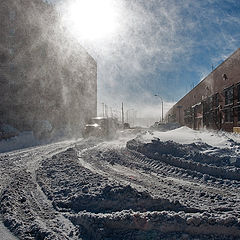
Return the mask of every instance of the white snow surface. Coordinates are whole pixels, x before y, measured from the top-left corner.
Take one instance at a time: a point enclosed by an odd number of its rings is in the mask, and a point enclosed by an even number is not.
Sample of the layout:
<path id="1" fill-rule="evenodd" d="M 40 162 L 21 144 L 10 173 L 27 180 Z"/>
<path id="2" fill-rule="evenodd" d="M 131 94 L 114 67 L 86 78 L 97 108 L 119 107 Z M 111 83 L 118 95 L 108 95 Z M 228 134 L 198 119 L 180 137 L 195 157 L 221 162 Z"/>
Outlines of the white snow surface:
<path id="1" fill-rule="evenodd" d="M 67 141 L 69 138 L 63 135 L 65 134 L 61 132 L 56 132 L 54 136 L 47 140 L 40 140 L 36 139 L 32 131 L 26 131 L 24 132 L 20 132 L 18 136 L 12 137 L 8 139 L 4 140 L 0 140 L 0 153 L 10 152 L 11 151 L 23 149 L 31 147 L 34 147 L 49 144 L 56 142 Z"/>
<path id="2" fill-rule="evenodd" d="M 206 130 L 205 129 L 197 131 L 184 126 L 170 131 L 164 132 L 155 131 L 151 132 L 147 131 L 145 135 L 140 135 L 137 139 L 143 142 L 148 143 L 155 139 L 159 139 L 158 138 L 162 141 L 173 141 L 182 144 L 201 143 L 205 143 L 213 147 L 224 148 L 232 148 L 232 144 L 233 140 L 236 143 L 240 143 L 240 134 L 235 133 L 231 133 L 220 131 L 219 132 Z"/>
<path id="3" fill-rule="evenodd" d="M 21 239 L 25 239 L 31 231 L 31 240 L 40 231 L 44 237 L 51 233 L 47 239 L 69 239 L 73 240 L 82 239 L 104 239 L 111 232 L 112 239 L 137 239 L 134 234 L 142 234 L 141 239 L 188 239 L 192 240 L 198 238 L 208 240 L 218 235 L 216 239 L 233 240 L 240 236 L 239 208 L 240 200 L 240 166 L 237 154 L 240 149 L 240 135 L 229 133 L 204 130 L 196 131 L 186 127 L 182 127 L 177 129 L 166 132 L 147 130 L 127 130 L 118 132 L 119 138 L 106 141 L 94 138 L 73 140 L 32 147 L 10 152 L 0 153 L 0 188 L 1 196 L 0 207 L 4 210 L 0 219 L 0 239 L 7 240 L 12 240 L 16 239 L 4 225 L 2 221 L 10 223 L 9 229 Z M 136 232 L 132 230 L 135 225 L 140 226 L 145 223 L 146 216 L 152 228 L 145 231 Z M 11 140 L 7 143 L 15 142 L 18 148 L 22 145 L 35 144 L 25 137 L 22 144 L 19 137 Z M 77 231 L 83 227 L 87 232 L 83 236 Z M 158 238 L 154 238 L 153 230 L 160 234 Z M 116 227 L 122 229 L 120 233 L 116 232 Z M 167 231 L 160 227 L 165 224 Z M 194 146 L 184 146 L 180 144 L 190 144 Z M 235 156 L 232 162 L 230 156 Z M 192 143 L 199 144 L 199 148 Z M 193 234 L 191 228 L 197 232 Z M 164 141 L 173 141 L 179 144 Z M 199 151 L 205 152 L 202 156 Z M 174 228 L 177 223 L 178 227 Z"/>

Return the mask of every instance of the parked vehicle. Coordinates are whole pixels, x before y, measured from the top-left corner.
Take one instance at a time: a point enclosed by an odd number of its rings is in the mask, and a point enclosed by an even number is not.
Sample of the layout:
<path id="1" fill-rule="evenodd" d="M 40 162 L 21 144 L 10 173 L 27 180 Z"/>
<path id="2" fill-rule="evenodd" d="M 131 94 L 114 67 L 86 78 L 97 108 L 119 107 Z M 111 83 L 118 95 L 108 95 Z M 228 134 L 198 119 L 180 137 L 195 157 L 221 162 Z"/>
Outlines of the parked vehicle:
<path id="1" fill-rule="evenodd" d="M 113 118 L 99 117 L 94 117 L 96 118 L 92 118 L 88 124 L 86 124 L 86 125 L 83 132 L 83 137 L 88 137 L 92 136 L 97 137 L 104 137 L 111 138 L 115 136 L 118 126 L 117 120 Z"/>

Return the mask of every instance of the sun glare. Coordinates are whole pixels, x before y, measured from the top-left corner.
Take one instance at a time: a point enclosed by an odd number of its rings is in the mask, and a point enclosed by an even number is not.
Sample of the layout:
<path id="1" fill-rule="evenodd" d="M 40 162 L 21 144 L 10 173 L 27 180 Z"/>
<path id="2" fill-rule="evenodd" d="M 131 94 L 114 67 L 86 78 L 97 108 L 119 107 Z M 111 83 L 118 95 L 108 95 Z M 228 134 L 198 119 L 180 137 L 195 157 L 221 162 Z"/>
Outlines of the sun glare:
<path id="1" fill-rule="evenodd" d="M 81 38 L 81 39 L 90 40 L 104 39 L 112 36 L 116 32 L 117 28 L 117 9 L 114 4 L 115 0 L 74 0 L 69 3 L 66 14 L 65 20 L 69 26 L 71 32 Z"/>

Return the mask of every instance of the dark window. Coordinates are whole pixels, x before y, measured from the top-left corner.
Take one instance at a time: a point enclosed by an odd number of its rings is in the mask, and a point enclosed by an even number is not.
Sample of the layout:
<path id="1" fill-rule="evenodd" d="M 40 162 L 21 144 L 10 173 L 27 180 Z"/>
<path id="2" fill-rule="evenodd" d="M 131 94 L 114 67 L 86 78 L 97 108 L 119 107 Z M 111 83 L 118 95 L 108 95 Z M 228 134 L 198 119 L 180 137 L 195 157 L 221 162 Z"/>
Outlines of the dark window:
<path id="1" fill-rule="evenodd" d="M 206 100 L 202 102 L 203 106 L 203 112 L 205 112 L 205 113 L 210 111 L 211 110 L 212 102 L 212 98 L 207 98 Z"/>
<path id="2" fill-rule="evenodd" d="M 209 108 L 211 111 L 214 107 L 214 98 L 212 95 L 209 99 Z"/>
<path id="3" fill-rule="evenodd" d="M 219 95 L 220 94 L 216 93 L 213 98 L 214 98 L 213 103 L 214 107 L 218 107 L 219 105 Z"/>
<path id="4" fill-rule="evenodd" d="M 232 109 L 226 109 L 225 112 L 225 122 L 233 122 L 233 113 Z"/>
<path id="5" fill-rule="evenodd" d="M 0 63 L 5 63 L 7 61 L 7 57 L 5 53 L 0 53 Z"/>
<path id="6" fill-rule="evenodd" d="M 237 114 L 238 122 L 240 122 L 240 107 L 238 107 L 237 110 Z"/>
<path id="7" fill-rule="evenodd" d="M 219 114 L 218 110 L 215 110 L 213 113 L 213 122 L 217 127 L 219 123 Z"/>
<path id="8" fill-rule="evenodd" d="M 223 74 L 222 76 L 223 80 L 226 80 L 224 81 L 228 80 L 228 78 L 226 74 Z"/>
<path id="9" fill-rule="evenodd" d="M 233 87 L 230 88 L 226 90 L 225 91 L 225 105 L 232 104 L 233 102 Z"/>
<path id="10" fill-rule="evenodd" d="M 237 87 L 237 101 L 240 102 L 240 84 L 238 84 Z"/>

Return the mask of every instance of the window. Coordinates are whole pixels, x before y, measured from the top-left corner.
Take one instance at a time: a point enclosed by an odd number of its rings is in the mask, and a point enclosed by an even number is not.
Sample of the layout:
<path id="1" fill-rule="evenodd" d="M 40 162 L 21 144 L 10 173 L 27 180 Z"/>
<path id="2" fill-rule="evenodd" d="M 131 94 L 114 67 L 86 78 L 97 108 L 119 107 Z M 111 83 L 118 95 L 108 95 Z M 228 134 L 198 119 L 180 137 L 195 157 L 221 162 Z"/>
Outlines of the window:
<path id="1" fill-rule="evenodd" d="M 224 81 L 228 80 L 228 78 L 226 74 L 224 73 L 222 76 L 223 80 L 226 80 Z"/>
<path id="2" fill-rule="evenodd" d="M 240 102 L 240 84 L 238 84 L 237 87 L 237 101 Z"/>
<path id="3" fill-rule="evenodd" d="M 226 109 L 225 112 L 225 122 L 233 122 L 233 113 L 232 109 Z"/>
<path id="4" fill-rule="evenodd" d="M 203 106 L 203 112 L 205 113 L 210 111 L 212 107 L 212 99 L 213 98 L 209 97 L 204 101 L 202 102 Z"/>
<path id="5" fill-rule="evenodd" d="M 232 104 L 233 102 L 233 87 L 226 89 L 225 92 L 225 105 Z"/>
<path id="6" fill-rule="evenodd" d="M 213 101 L 214 107 L 218 107 L 219 105 L 219 93 L 216 93 L 213 98 L 214 98 Z"/>
<path id="7" fill-rule="evenodd" d="M 5 53 L 0 53 L 0 63 L 5 63 L 7 61 L 7 57 Z"/>
<path id="8" fill-rule="evenodd" d="M 209 108 L 211 111 L 214 107 L 214 98 L 212 95 L 209 99 Z"/>
<path id="9" fill-rule="evenodd" d="M 240 122 L 240 107 L 237 107 L 236 112 L 237 110 L 237 121 Z"/>

